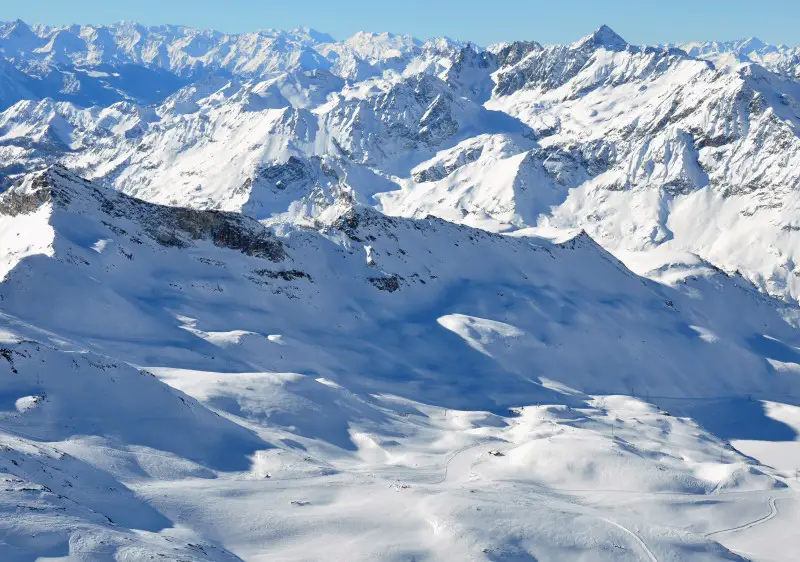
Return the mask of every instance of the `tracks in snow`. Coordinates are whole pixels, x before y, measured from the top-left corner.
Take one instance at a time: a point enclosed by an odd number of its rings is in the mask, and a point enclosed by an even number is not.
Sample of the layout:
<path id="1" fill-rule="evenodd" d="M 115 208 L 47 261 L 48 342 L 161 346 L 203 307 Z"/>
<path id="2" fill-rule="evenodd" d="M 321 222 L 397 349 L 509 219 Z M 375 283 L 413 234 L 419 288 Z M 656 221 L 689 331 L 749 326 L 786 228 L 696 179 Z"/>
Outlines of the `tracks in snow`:
<path id="1" fill-rule="evenodd" d="M 453 480 L 454 477 L 451 468 L 451 464 L 464 454 L 474 449 L 485 446 L 492 442 L 496 442 L 493 440 L 485 440 L 460 448 L 450 455 L 447 459 L 444 466 L 444 471 L 441 479 L 431 484 L 444 484 L 445 482 Z M 471 461 L 466 468 L 467 472 L 471 467 Z"/>
<path id="2" fill-rule="evenodd" d="M 472 464 L 471 461 L 465 466 L 460 466 L 457 460 L 464 456 L 465 453 L 478 448 L 487 446 L 490 442 L 482 441 L 469 446 L 464 447 L 451 454 L 445 463 L 443 477 L 435 484 L 442 484 L 446 482 L 454 480 L 459 475 L 469 471 Z M 605 522 L 619 529 L 632 537 L 639 546 L 649 562 L 659 562 L 658 559 L 637 533 L 616 522 L 606 518 L 600 518 Z M 460 470 L 455 471 L 450 468 L 455 461 Z"/>
<path id="3" fill-rule="evenodd" d="M 616 522 L 606 518 L 600 518 L 604 521 L 630 535 L 640 547 L 645 554 L 650 562 L 658 562 L 657 558 L 642 539 L 638 535 L 638 534 L 624 526 Z"/>
<path id="4" fill-rule="evenodd" d="M 749 529 L 766 522 L 778 515 L 778 511 L 776 505 L 776 499 L 770 496 L 769 501 L 770 513 L 762 517 L 748 523 L 734 527 L 729 528 L 716 531 L 705 535 L 706 538 L 710 538 L 719 535 Z"/>

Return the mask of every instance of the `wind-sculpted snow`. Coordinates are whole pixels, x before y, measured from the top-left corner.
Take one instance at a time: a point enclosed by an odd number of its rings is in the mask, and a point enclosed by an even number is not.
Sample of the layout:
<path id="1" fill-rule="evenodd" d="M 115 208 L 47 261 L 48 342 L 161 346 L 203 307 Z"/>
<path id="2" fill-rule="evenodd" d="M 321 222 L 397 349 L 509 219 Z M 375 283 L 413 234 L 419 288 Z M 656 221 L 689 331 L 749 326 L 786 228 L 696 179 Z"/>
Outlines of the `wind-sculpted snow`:
<path id="1" fill-rule="evenodd" d="M 798 509 L 794 473 L 800 422 L 799 239 L 800 85 L 782 63 L 790 49 L 761 46 L 636 47 L 605 26 L 569 46 L 516 42 L 484 48 L 451 40 L 362 33 L 341 42 L 307 29 L 230 35 L 175 26 L 32 26 L 0 23 L 0 525 L 0 559 L 29 560 L 39 557 L 96 560 L 316 560 L 339 556 L 348 560 L 737 560 L 792 560 Z"/>

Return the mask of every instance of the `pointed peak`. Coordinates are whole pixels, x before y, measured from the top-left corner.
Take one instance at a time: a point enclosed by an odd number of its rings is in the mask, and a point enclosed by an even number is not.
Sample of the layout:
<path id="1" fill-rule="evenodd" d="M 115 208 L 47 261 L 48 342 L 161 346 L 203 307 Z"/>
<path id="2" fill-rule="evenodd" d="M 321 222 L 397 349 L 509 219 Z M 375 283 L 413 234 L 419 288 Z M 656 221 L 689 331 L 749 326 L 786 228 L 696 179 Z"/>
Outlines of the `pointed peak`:
<path id="1" fill-rule="evenodd" d="M 585 46 L 591 46 L 597 48 L 601 47 L 610 50 L 619 51 L 624 50 L 628 47 L 628 43 L 624 39 L 608 26 L 604 24 L 592 33 L 579 41 L 578 45 L 582 47 Z"/>
<path id="2" fill-rule="evenodd" d="M 290 33 L 296 35 L 301 35 L 307 37 L 316 43 L 324 44 L 325 43 L 335 43 L 336 41 L 332 36 L 328 34 L 307 26 L 300 26 L 291 30 Z"/>
<path id="3" fill-rule="evenodd" d="M 750 37 L 742 41 L 742 46 L 746 46 L 754 48 L 761 48 L 767 45 L 762 40 L 757 37 Z"/>
<path id="4" fill-rule="evenodd" d="M 20 19 L 17 19 L 12 22 L 11 23 L 11 27 L 16 30 L 18 29 L 20 30 L 29 31 L 31 30 L 27 23 Z"/>
<path id="5" fill-rule="evenodd" d="M 20 19 L 0 25 L 0 34 L 4 34 L 6 38 L 19 40 L 21 39 L 25 40 L 33 38 L 35 39 L 36 35 L 28 24 Z M 5 27 L 5 33 L 3 33 L 3 27 Z"/>
<path id="6" fill-rule="evenodd" d="M 779 51 L 778 47 L 768 44 L 756 37 L 752 37 L 739 42 L 737 50 L 741 53 L 746 54 L 757 53 L 764 54 Z"/>

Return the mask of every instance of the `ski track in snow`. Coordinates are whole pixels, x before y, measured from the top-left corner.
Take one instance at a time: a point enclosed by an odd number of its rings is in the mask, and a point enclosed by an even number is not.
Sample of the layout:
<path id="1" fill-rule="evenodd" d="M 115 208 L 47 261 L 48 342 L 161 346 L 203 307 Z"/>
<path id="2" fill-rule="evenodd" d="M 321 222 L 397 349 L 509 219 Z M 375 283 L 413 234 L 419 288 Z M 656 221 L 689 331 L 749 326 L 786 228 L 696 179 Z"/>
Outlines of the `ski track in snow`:
<path id="1" fill-rule="evenodd" d="M 474 449 L 486 447 L 487 443 L 476 443 L 476 444 L 465 447 L 450 455 L 446 461 L 444 474 L 439 484 L 451 481 L 459 476 L 467 476 L 473 463 L 469 462 L 462 464 L 458 464 L 459 471 L 454 475 L 450 468 L 453 462 Z M 605 517 L 601 517 L 602 520 L 623 531 L 634 539 L 650 562 L 658 562 L 658 560 L 646 544 L 635 532 L 619 523 L 611 520 Z M 568 491 L 548 488 L 553 491 Z M 770 498 L 771 505 L 775 506 L 772 498 Z M 593 490 L 596 492 L 601 491 L 605 492 L 608 490 Z M 753 524 L 744 528 L 748 528 L 755 525 Z M 774 512 L 771 516 L 775 516 Z M 768 517 L 767 520 L 772 517 Z"/>
<path id="2" fill-rule="evenodd" d="M 658 560 L 650 549 L 637 533 L 617 522 L 605 517 L 600 517 L 600 519 L 621 530 L 632 537 L 639 546 L 649 562 L 658 562 Z M 440 483 L 443 483 L 448 480 L 447 470 L 455 459 L 464 454 L 474 449 L 486 447 L 486 443 L 479 443 L 459 450 L 448 459 L 445 468 L 445 476 Z M 459 474 L 467 474 L 471 467 L 471 464 L 466 464 L 460 468 Z M 576 491 L 578 490 L 567 490 L 551 488 L 544 486 L 538 486 L 555 492 Z M 590 490 L 594 492 L 606 492 L 609 490 Z M 450 472 L 451 477 L 455 478 Z"/>
<path id="3" fill-rule="evenodd" d="M 672 492 L 641 492 L 626 490 L 602 489 L 580 489 L 558 488 L 525 482 L 526 485 L 532 485 L 537 488 L 558 493 L 612 493 L 633 494 L 645 497 L 651 496 L 656 497 L 662 495 L 696 497 L 696 494 L 689 493 L 683 494 Z M 769 513 L 752 521 L 736 526 L 704 534 L 706 538 L 747 530 L 767 522 L 778 516 L 777 498 L 770 496 L 768 499 Z M 450 455 L 445 463 L 445 474 L 437 484 L 441 484 L 458 478 L 450 469 L 452 463 L 467 453 L 478 448 L 489 450 L 486 443 L 477 443 L 462 448 Z M 640 536 L 634 531 L 618 522 L 605 517 L 598 518 L 623 531 L 634 539 L 649 562 L 658 562 L 658 559 Z M 738 495 L 761 494 L 761 492 L 754 491 L 735 492 L 737 491 L 723 492 L 718 491 L 719 484 L 710 494 L 725 496 Z M 463 463 L 459 463 L 459 475 L 468 474 L 472 466 L 471 462 Z M 742 554 L 753 554 L 734 550 Z M 469 457 L 474 461 L 475 456 Z M 598 516 L 592 512 L 592 516 Z"/>
<path id="4" fill-rule="evenodd" d="M 640 547 L 649 562 L 658 562 L 658 560 L 642 539 L 635 532 L 620 524 L 607 518 L 602 518 L 602 520 L 620 529 L 632 537 Z"/>
<path id="5" fill-rule="evenodd" d="M 485 442 L 480 442 L 462 448 L 450 454 L 446 460 L 442 477 L 438 482 L 434 482 L 434 484 L 443 484 L 449 481 L 453 481 L 457 476 L 453 475 L 451 468 L 452 463 L 461 456 L 475 449 L 484 447 L 488 444 Z M 471 463 L 469 463 L 464 466 L 458 465 L 459 470 L 458 474 L 463 475 L 468 473 L 471 467 Z"/>
<path id="6" fill-rule="evenodd" d="M 709 538 L 715 536 L 746 530 L 757 526 L 771 520 L 778 515 L 778 512 L 776 504 L 776 498 L 772 497 L 769 497 L 768 502 L 768 506 L 770 510 L 768 514 L 748 523 L 741 525 L 708 533 L 705 536 Z"/>

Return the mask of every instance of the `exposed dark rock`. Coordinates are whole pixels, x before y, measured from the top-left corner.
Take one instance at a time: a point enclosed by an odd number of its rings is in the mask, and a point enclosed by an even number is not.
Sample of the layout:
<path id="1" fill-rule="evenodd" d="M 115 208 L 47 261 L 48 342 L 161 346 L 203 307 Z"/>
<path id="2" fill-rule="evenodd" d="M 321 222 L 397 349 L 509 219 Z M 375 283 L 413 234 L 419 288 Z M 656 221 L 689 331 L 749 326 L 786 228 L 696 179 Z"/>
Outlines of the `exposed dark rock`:
<path id="1" fill-rule="evenodd" d="M 28 214 L 35 211 L 43 204 L 50 202 L 52 199 L 52 194 L 50 190 L 46 189 L 47 185 L 43 177 L 34 178 L 33 187 L 37 189 L 27 193 L 21 193 L 13 189 L 3 193 L 0 199 L 0 214 L 10 216 L 16 216 L 22 214 Z"/>
<path id="2" fill-rule="evenodd" d="M 438 181 L 446 177 L 458 169 L 479 159 L 483 151 L 483 147 L 475 147 L 462 152 L 452 161 L 445 163 L 438 163 L 430 167 L 414 173 L 413 177 L 415 181 L 419 183 L 431 181 Z"/>
<path id="3" fill-rule="evenodd" d="M 0 214 L 14 215 L 33 212 L 44 203 L 52 201 L 56 207 L 66 208 L 71 204 L 74 197 L 82 195 L 91 197 L 97 202 L 100 210 L 108 215 L 119 218 L 124 217 L 139 222 L 147 235 L 162 246 L 171 247 L 188 247 L 195 240 L 208 240 L 217 246 L 240 251 L 245 254 L 278 262 L 287 257 L 282 243 L 273 233 L 255 220 L 239 214 L 210 210 L 200 210 L 152 204 L 126 195 L 101 189 L 60 167 L 53 167 L 33 177 L 30 191 L 22 194 L 14 188 L 0 195 Z"/>
<path id="4" fill-rule="evenodd" d="M 287 281 L 291 281 L 297 279 L 306 279 L 311 280 L 311 276 L 303 271 L 297 270 L 291 270 L 273 271 L 265 269 L 253 270 L 253 274 L 272 279 L 281 279 Z"/>
<path id="5" fill-rule="evenodd" d="M 297 182 L 310 177 L 311 175 L 308 164 L 299 158 L 291 156 L 287 162 L 260 167 L 256 172 L 256 176 L 273 184 L 275 189 L 282 190 Z"/>
<path id="6" fill-rule="evenodd" d="M 390 277 L 372 277 L 368 279 L 377 289 L 384 291 L 390 292 L 394 292 L 400 289 L 400 280 L 398 276 L 394 275 Z"/>

